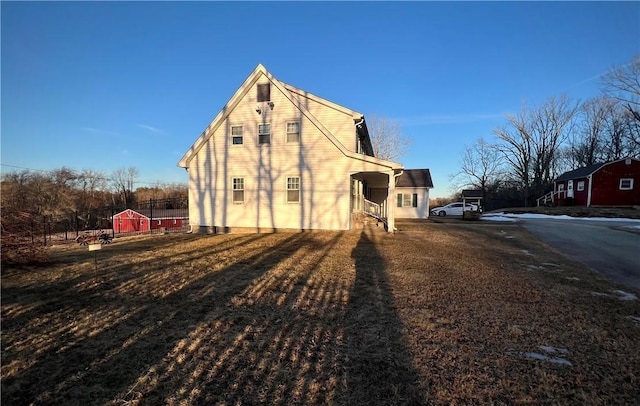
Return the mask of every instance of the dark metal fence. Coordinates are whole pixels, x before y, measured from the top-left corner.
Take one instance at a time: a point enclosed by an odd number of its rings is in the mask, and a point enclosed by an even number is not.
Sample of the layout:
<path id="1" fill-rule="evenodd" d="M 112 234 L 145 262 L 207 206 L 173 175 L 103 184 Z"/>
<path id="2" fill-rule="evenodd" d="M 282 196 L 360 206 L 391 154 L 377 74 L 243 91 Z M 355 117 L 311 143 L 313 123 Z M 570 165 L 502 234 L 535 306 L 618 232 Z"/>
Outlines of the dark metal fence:
<path id="1" fill-rule="evenodd" d="M 2 212 L 2 235 L 14 237 L 29 241 L 34 244 L 42 244 L 46 245 L 69 242 L 73 242 L 79 235 L 107 233 L 114 237 L 126 235 L 177 232 L 185 232 L 189 230 L 188 203 L 186 199 L 164 199 L 139 202 L 128 208 L 123 206 L 111 206 L 83 211 L 69 211 L 65 214 L 56 216 L 38 215 L 27 212 Z"/>

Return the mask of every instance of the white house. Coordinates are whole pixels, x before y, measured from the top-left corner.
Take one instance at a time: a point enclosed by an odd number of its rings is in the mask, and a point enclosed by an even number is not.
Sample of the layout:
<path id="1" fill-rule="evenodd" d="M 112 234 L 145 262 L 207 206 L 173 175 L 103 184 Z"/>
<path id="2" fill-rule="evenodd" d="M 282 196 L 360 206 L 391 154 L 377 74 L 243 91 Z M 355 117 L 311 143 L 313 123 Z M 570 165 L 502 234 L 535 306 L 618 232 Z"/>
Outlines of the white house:
<path id="1" fill-rule="evenodd" d="M 429 189 L 433 188 L 433 185 L 429 169 L 407 169 L 397 178 L 396 187 L 397 198 L 395 216 L 397 218 L 429 218 Z"/>
<path id="2" fill-rule="evenodd" d="M 365 205 L 374 205 L 387 222 L 389 231 L 393 231 L 396 206 L 395 180 L 403 171 L 402 164 L 374 158 L 364 115 L 279 81 L 263 65 L 258 65 L 177 164 L 189 172 L 189 220 L 194 232 L 212 233 L 245 231 L 260 232 L 284 229 L 315 230 L 349 230 L 352 226 L 352 213 L 363 211 Z"/>

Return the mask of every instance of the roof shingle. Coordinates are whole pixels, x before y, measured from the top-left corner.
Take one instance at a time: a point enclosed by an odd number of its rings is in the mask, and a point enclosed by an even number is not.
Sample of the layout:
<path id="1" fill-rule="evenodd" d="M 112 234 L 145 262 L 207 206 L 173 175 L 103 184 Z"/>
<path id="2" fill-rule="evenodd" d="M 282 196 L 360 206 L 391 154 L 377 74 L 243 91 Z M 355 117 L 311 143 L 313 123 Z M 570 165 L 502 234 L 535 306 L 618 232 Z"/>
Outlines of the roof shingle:
<path id="1" fill-rule="evenodd" d="M 399 176 L 396 183 L 396 187 L 403 187 L 426 188 L 433 188 L 433 184 L 429 169 L 405 169 L 403 173 Z"/>

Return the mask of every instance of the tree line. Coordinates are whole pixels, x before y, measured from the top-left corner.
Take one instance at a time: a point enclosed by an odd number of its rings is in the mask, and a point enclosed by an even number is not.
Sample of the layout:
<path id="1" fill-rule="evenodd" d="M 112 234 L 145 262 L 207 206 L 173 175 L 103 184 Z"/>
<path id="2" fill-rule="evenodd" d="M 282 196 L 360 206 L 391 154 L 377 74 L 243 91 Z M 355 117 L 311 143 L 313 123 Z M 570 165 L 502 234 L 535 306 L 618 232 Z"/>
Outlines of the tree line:
<path id="1" fill-rule="evenodd" d="M 536 199 L 552 189 L 553 180 L 564 172 L 597 163 L 607 162 L 629 157 L 640 158 L 640 56 L 635 56 L 630 63 L 615 67 L 601 77 L 601 94 L 583 102 L 575 101 L 564 95 L 551 97 L 539 105 L 523 105 L 518 113 L 506 115 L 506 122 L 493 130 L 494 139 L 488 141 L 482 136 L 472 145 L 465 148 L 460 160 L 460 172 L 451 176 L 455 189 L 472 188 L 482 190 L 485 201 L 496 208 L 520 203 L 525 206 L 533 205 Z"/>
<path id="2" fill-rule="evenodd" d="M 8 213 L 26 213 L 37 216 L 57 217 L 66 215 L 70 212 L 85 213 L 106 207 L 133 207 L 134 203 L 160 199 L 182 199 L 186 202 L 188 195 L 187 185 L 179 183 L 159 183 L 149 186 L 137 187 L 139 172 L 135 167 L 119 168 L 109 174 L 103 172 L 87 169 L 79 171 L 64 167 L 50 171 L 21 170 L 3 174 L 0 183 L 1 187 L 0 200 L 3 216 Z"/>

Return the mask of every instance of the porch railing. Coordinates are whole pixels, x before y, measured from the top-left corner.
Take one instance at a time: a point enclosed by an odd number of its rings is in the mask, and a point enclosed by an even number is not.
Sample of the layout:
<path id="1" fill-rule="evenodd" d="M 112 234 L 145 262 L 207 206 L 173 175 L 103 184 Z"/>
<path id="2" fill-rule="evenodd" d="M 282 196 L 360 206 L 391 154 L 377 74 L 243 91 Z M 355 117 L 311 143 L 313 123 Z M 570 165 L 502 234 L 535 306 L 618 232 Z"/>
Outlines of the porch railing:
<path id="1" fill-rule="evenodd" d="M 545 206 L 549 203 L 553 204 L 554 203 L 556 198 L 565 199 L 566 197 L 566 191 L 564 190 L 560 190 L 558 191 L 552 191 L 537 199 L 537 206 L 541 206 L 541 205 Z"/>
<path id="2" fill-rule="evenodd" d="M 378 204 L 374 202 L 364 199 L 364 201 L 363 212 L 368 215 L 378 218 L 382 217 L 381 216 L 381 206 Z"/>
<path id="3" fill-rule="evenodd" d="M 382 205 L 368 200 L 363 198 L 363 213 L 367 215 L 371 216 L 375 218 L 386 226 L 388 225 Z"/>

